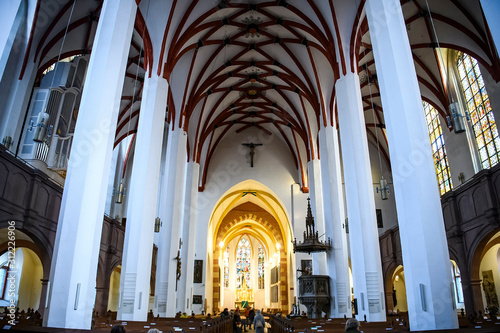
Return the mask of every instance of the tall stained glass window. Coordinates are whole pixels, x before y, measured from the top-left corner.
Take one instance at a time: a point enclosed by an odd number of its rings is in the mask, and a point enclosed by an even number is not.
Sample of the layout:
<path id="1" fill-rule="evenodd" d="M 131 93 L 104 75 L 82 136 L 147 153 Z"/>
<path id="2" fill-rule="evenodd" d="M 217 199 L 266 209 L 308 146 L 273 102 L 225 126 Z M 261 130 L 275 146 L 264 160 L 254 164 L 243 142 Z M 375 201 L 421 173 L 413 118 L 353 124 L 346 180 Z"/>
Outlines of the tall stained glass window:
<path id="1" fill-rule="evenodd" d="M 224 274 L 224 287 L 227 288 L 229 287 L 229 246 L 227 246 L 225 251 L 224 254 L 223 260 Z"/>
<path id="2" fill-rule="evenodd" d="M 243 236 L 238 243 L 236 255 L 236 289 L 244 289 L 251 288 L 250 272 L 251 250 L 251 245 L 247 237 L 248 236 Z"/>
<path id="3" fill-rule="evenodd" d="M 445 146 L 442 130 L 438 113 L 433 106 L 426 102 L 423 102 L 423 106 L 428 130 L 433 153 L 435 168 L 441 195 L 449 191 L 453 188 Z"/>
<path id="4" fill-rule="evenodd" d="M 258 251 L 258 289 L 264 289 L 265 285 L 264 283 L 265 265 L 264 267 L 265 261 L 265 252 L 261 244 L 259 244 Z"/>
<path id="5" fill-rule="evenodd" d="M 497 164 L 499 159 L 500 139 L 491 106 L 478 63 L 475 59 L 468 55 L 460 52 L 457 59 L 458 70 L 467 105 L 468 112 L 469 112 L 482 166 L 484 168 L 489 168 Z"/>

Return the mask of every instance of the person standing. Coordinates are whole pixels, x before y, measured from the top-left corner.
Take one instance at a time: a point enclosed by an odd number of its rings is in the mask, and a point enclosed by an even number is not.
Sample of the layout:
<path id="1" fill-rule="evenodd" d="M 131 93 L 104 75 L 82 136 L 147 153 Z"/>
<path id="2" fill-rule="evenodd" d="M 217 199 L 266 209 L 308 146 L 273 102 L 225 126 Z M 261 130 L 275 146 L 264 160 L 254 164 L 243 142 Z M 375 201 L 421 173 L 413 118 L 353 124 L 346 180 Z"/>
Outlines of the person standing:
<path id="1" fill-rule="evenodd" d="M 248 317 L 249 329 L 252 329 L 252 324 L 254 320 L 255 316 L 255 311 L 253 307 L 252 307 L 249 312 Z"/>
<path id="2" fill-rule="evenodd" d="M 243 323 L 244 332 L 247 332 L 247 327 L 251 324 L 250 321 L 249 316 L 250 308 L 248 307 L 245 308 L 245 314 L 244 312 L 245 318 L 243 322 L 244 324 Z"/>
<path id="3" fill-rule="evenodd" d="M 265 324 L 265 320 L 263 315 L 262 315 L 260 310 L 257 310 L 257 312 L 253 321 L 254 326 L 256 333 L 264 333 Z"/>
<path id="4" fill-rule="evenodd" d="M 241 333 L 241 321 L 240 312 L 238 308 L 235 311 L 233 318 L 233 333 Z M 238 330 L 239 327 L 239 332 Z"/>

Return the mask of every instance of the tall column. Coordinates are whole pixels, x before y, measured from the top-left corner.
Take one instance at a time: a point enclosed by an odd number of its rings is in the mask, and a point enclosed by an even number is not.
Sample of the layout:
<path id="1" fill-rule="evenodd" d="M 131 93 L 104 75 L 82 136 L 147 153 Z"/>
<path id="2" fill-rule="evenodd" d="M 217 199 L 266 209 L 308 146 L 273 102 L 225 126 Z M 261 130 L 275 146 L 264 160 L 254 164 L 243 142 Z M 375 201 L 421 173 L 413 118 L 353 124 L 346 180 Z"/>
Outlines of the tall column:
<path id="1" fill-rule="evenodd" d="M 179 307 L 180 311 L 190 313 L 189 310 L 192 309 L 192 293 L 194 273 L 195 248 L 196 240 L 197 209 L 199 176 L 199 164 L 191 160 L 187 165 L 185 197 L 184 202 L 184 210 L 182 234 L 182 240 L 183 244 L 181 250 L 181 258 L 183 258 L 183 264 L 181 268 L 181 278 L 178 284 L 178 298 L 180 303 Z M 190 298 L 189 304 L 185 301 Z M 206 259 L 203 264 L 206 265 Z"/>
<path id="2" fill-rule="evenodd" d="M 418 83 L 401 6 L 399 0 L 367 0 L 366 9 L 385 118 L 393 175 L 394 188 L 404 266 L 410 325 L 413 330 L 454 329 L 458 328 L 458 321 L 452 294 L 453 289 L 448 248 L 433 160 Z"/>
<path id="3" fill-rule="evenodd" d="M 153 74 L 151 78 L 146 74 L 135 148 L 131 179 L 128 194 L 127 217 L 127 224 L 125 234 L 120 283 L 120 298 L 117 319 L 122 320 L 147 321 L 147 317 L 149 298 L 151 265 L 151 258 L 153 249 L 154 227 L 158 189 L 163 134 L 168 85 L 166 80 Z"/>
<path id="4" fill-rule="evenodd" d="M 319 134 L 321 151 L 322 182 L 323 186 L 325 225 L 325 232 L 327 237 L 331 237 L 333 244 L 332 252 L 327 255 L 328 274 L 331 278 L 331 289 L 335 299 L 332 300 L 331 309 L 331 317 L 336 317 L 341 318 L 350 314 L 351 304 L 349 277 L 347 238 L 345 227 L 345 212 L 342 182 L 338 136 L 337 130 L 331 126 L 321 127 Z"/>
<path id="5" fill-rule="evenodd" d="M 2 79 L 6 65 L 20 25 L 23 19 L 23 15 L 25 11 L 21 6 L 21 0 L 16 0 L 14 1 L 4 1 L 0 3 L 0 20 L 2 23 L 4 33 L 0 34 L 0 80 Z"/>
<path id="6" fill-rule="evenodd" d="M 181 227 L 182 223 L 185 174 L 187 154 L 187 136 L 180 128 L 175 128 L 169 133 L 165 163 L 165 172 L 162 184 L 163 189 L 162 194 L 160 210 L 160 216 L 162 223 L 159 234 L 156 283 L 155 290 L 156 296 L 154 308 L 155 315 L 159 315 L 162 317 L 174 317 L 179 303 L 177 299 L 177 262 L 174 258 L 177 256 L 179 249 L 179 242 L 181 235 Z M 187 265 L 185 257 L 181 261 L 183 266 Z"/>
<path id="7" fill-rule="evenodd" d="M 498 19 L 500 12 L 500 3 L 496 0 L 480 0 L 481 6 L 494 42 L 496 49 L 497 53 L 500 54 L 500 23 Z"/>
<path id="8" fill-rule="evenodd" d="M 106 190 L 121 94 L 124 80 L 128 54 L 137 7 L 135 0 L 105 1 L 101 13 L 87 75 L 69 163 L 59 218 L 49 280 L 49 296 L 48 307 L 45 312 L 44 326 L 80 329 L 90 329 L 95 297 L 96 276 L 102 228 Z"/>
<path id="9" fill-rule="evenodd" d="M 384 291 L 380 253 L 372 178 L 365 124 L 361 100 L 360 84 L 358 74 L 348 73 L 336 82 L 336 91 L 341 139 L 341 144 L 344 172 L 347 213 L 349 225 L 349 232 L 354 295 L 357 301 L 358 316 L 363 319 L 365 314 L 368 321 L 385 321 Z"/>
<path id="10" fill-rule="evenodd" d="M 322 186 L 321 165 L 319 158 L 308 162 L 308 171 L 311 205 L 312 210 L 315 223 L 315 228 L 318 232 L 319 235 L 322 235 L 321 240 L 327 239 L 325 232 L 324 202 Z M 313 272 L 316 275 L 328 275 L 327 262 L 327 252 L 320 252 L 312 254 Z"/>

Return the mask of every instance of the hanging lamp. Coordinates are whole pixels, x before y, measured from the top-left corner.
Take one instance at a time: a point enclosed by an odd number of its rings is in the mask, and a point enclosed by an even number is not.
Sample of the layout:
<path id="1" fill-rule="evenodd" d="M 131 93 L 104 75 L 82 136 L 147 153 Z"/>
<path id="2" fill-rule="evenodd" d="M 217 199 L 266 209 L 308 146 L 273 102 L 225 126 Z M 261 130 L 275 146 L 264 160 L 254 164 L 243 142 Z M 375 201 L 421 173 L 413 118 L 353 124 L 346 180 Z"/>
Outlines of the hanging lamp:
<path id="1" fill-rule="evenodd" d="M 33 137 L 33 141 L 40 143 L 44 143 L 46 139 L 51 137 L 53 128 L 53 125 L 49 125 L 50 114 L 47 111 L 47 105 L 44 110 L 41 110 L 37 117 L 36 124 L 32 121 L 30 122 L 30 126 L 28 130 L 30 132 L 34 131 Z M 74 0 L 68 20 L 63 38 L 61 44 L 58 56 L 53 71 L 51 87 L 53 86 L 55 77 L 55 72 L 59 63 L 67 35 L 69 26 L 71 21 L 76 1 Z"/>
<path id="2" fill-rule="evenodd" d="M 447 86 L 448 86 L 446 90 L 448 97 L 451 102 L 448 107 L 449 113 L 450 115 L 446 116 L 446 120 L 449 128 L 454 128 L 453 129 L 456 134 L 464 132 L 466 129 L 464 118 L 465 120 L 470 121 L 469 115 L 467 111 L 462 112 L 461 108 L 458 102 L 455 101 L 452 93 L 449 93 L 449 85 L 448 73 L 446 73 L 446 82 Z M 429 17 L 433 30 L 433 32 L 436 43 L 438 49 L 441 50 L 436 30 L 428 1 L 426 0 L 427 11 L 429 15 Z M 441 51 L 439 51 L 439 57 L 442 64 L 445 65 Z"/>

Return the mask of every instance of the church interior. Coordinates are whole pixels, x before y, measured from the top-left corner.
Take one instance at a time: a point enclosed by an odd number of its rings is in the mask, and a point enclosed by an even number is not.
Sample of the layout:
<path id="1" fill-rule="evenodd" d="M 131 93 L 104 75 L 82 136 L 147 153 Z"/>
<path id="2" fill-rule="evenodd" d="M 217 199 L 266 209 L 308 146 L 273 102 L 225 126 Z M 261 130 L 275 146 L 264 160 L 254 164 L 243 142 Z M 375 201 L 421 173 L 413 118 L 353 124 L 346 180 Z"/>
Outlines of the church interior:
<path id="1" fill-rule="evenodd" d="M 219 317 L 223 309 L 255 308 L 270 316 L 340 321 L 353 316 L 366 323 L 389 323 L 404 318 L 404 328 L 415 332 L 500 326 L 500 139 L 496 122 L 500 117 L 500 2 L 491 0 L 12 0 L 0 2 L 0 147 L 0 324 L 13 326 L 31 317 L 31 324 L 51 328 L 90 330 L 99 318 L 114 322 L 146 322 L 153 318 L 174 318 L 180 313 Z"/>

